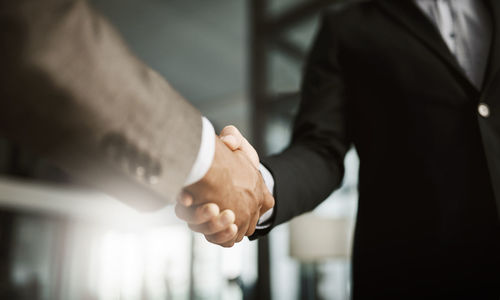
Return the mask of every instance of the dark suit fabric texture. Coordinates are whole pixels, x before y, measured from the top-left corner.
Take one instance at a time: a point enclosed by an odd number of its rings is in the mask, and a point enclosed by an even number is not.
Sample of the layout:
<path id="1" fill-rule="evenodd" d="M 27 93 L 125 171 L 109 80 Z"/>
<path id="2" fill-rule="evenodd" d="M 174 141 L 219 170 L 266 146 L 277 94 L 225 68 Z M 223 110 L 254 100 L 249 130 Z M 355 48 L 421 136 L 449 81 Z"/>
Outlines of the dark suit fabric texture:
<path id="1" fill-rule="evenodd" d="M 412 1 L 365 1 L 332 8 L 325 13 L 305 67 L 299 112 L 295 121 L 292 142 L 284 152 L 262 160 L 275 178 L 276 204 L 272 227 L 283 223 L 300 214 L 313 209 L 341 184 L 343 175 L 343 160 L 347 150 L 354 145 L 360 159 L 359 182 L 359 203 L 355 230 L 352 261 L 353 299 L 500 299 L 500 230 L 498 214 L 500 193 L 500 2 L 485 1 L 493 19 L 492 45 L 484 86 L 480 91 L 471 84 L 442 39 L 437 29 Z M 478 114 L 478 103 L 487 103 L 491 114 L 485 118 Z M 257 231 L 254 237 L 266 234 L 270 229 Z"/>

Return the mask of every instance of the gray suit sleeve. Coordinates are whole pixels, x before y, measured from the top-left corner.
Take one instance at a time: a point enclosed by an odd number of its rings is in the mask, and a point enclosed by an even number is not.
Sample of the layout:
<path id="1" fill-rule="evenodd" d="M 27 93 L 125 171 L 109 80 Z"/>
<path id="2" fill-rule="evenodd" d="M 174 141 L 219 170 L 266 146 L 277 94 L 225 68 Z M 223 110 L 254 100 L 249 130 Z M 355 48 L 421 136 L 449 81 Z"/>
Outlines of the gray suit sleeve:
<path id="1" fill-rule="evenodd" d="M 101 15 L 93 10 L 86 1 L 72 0 L 0 0 L 0 129 L 0 133 L 15 142 L 34 151 L 58 165 L 76 179 L 101 190 L 141 210 L 152 210 L 163 206 L 174 198 L 181 188 L 197 155 L 201 138 L 201 117 L 198 111 L 180 96 L 163 78 L 132 55 L 114 30 Z"/>

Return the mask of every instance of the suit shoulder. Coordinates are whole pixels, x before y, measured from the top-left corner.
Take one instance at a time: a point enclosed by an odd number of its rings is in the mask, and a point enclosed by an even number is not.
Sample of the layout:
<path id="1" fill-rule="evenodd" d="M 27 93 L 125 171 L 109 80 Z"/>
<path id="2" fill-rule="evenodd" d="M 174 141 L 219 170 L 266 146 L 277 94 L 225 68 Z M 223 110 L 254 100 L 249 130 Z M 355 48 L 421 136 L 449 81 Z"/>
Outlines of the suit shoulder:
<path id="1" fill-rule="evenodd" d="M 360 20 L 364 17 L 372 13 L 374 6 L 374 0 L 352 0 L 348 1 L 345 1 L 338 3 L 333 4 L 326 8 L 322 15 L 323 15 L 323 20 L 336 23 L 341 22 L 356 22 Z"/>
<path id="2" fill-rule="evenodd" d="M 377 10 L 375 0 L 352 0 L 350 1 L 345 1 L 341 3 L 332 5 L 323 11 L 321 19 L 321 22 L 333 32 L 342 35 L 347 32 L 351 35 L 368 26 L 372 23 L 373 20 L 378 18 Z"/>

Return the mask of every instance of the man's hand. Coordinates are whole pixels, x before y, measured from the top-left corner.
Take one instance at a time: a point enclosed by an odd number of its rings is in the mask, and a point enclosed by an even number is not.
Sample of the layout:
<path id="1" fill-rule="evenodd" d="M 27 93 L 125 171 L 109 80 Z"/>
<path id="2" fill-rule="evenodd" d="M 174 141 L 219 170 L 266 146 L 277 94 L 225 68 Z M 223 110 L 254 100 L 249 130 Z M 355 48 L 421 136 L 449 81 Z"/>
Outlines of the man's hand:
<path id="1" fill-rule="evenodd" d="M 202 180 L 190 186 L 186 187 L 176 206 L 176 213 L 178 217 L 186 221 L 191 229 L 204 234 L 208 241 L 224 246 L 229 247 L 242 240 L 245 235 L 252 235 L 254 231 L 259 218 L 263 213 L 274 206 L 274 199 L 267 189 L 258 170 L 259 160 L 256 152 L 241 135 L 234 126 L 224 128 L 221 134 L 224 138 L 224 143 L 219 139 L 216 140 L 216 148 L 214 160 L 210 169 Z M 229 146 L 231 150 L 224 144 L 225 143 Z"/>
<path id="2" fill-rule="evenodd" d="M 253 147 L 235 126 L 230 125 L 225 127 L 221 132 L 220 135 L 221 140 L 233 151 L 240 150 L 245 153 L 252 163 L 254 167 L 258 169 L 260 164 L 259 157 L 256 151 Z"/>

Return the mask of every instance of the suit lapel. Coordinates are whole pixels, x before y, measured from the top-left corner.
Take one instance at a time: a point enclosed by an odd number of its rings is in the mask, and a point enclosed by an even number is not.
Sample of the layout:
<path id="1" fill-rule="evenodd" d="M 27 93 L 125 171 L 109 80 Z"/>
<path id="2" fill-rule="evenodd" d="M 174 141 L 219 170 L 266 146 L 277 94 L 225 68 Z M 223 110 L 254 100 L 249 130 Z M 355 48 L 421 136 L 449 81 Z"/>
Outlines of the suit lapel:
<path id="1" fill-rule="evenodd" d="M 491 46 L 490 48 L 488 66 L 486 72 L 484 87 L 483 91 L 486 91 L 488 87 L 494 80 L 497 73 L 500 67 L 500 1 L 496 0 L 487 0 L 486 4 L 492 15 L 492 27 L 493 25 Z"/>
<path id="2" fill-rule="evenodd" d="M 405 28 L 425 45 L 446 64 L 450 67 L 453 71 L 464 83 L 475 90 L 477 90 L 467 78 L 464 72 L 442 38 L 440 33 L 436 27 L 422 11 L 417 6 L 412 0 L 377 0 L 379 7 L 395 21 Z M 491 0 L 491 2 L 497 2 L 497 0 Z"/>

